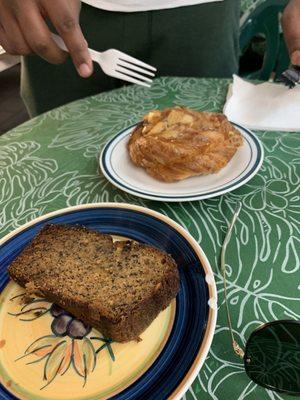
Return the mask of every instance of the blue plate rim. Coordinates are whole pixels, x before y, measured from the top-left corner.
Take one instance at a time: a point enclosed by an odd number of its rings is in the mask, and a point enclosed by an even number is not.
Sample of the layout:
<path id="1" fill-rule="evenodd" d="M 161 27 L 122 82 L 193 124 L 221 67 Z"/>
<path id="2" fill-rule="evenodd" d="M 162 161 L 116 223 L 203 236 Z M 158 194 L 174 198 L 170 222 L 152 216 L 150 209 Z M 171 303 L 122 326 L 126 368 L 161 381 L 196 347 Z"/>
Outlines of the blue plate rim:
<path id="1" fill-rule="evenodd" d="M 168 398 L 170 400 L 180 400 L 189 388 L 197 376 L 201 368 L 204 363 L 211 346 L 216 327 L 217 317 L 217 290 L 213 272 L 206 255 L 199 244 L 196 241 L 182 226 L 168 217 L 156 211 L 140 206 L 124 203 L 114 203 L 109 202 L 105 203 L 90 203 L 68 207 L 47 213 L 32 220 L 10 232 L 0 239 L 0 246 L 1 246 L 18 234 L 23 231 L 46 219 L 76 211 L 100 208 L 107 208 L 107 207 L 119 209 L 121 208 L 135 211 L 155 217 L 169 225 L 173 228 L 188 241 L 199 258 L 205 273 L 205 278 L 207 285 L 209 294 L 207 323 L 202 343 L 200 348 L 189 370 L 178 386 Z"/>
<path id="2" fill-rule="evenodd" d="M 223 188 L 201 194 L 189 195 L 185 196 L 169 195 L 168 196 L 162 195 L 148 194 L 130 187 L 116 179 L 111 173 L 106 159 L 107 153 L 110 148 L 119 137 L 119 141 L 124 137 L 131 134 L 126 132 L 141 123 L 138 122 L 123 129 L 107 142 L 100 153 L 98 160 L 101 171 L 108 181 L 118 188 L 128 193 L 139 197 L 156 201 L 181 202 L 201 200 L 207 199 L 219 196 L 237 189 L 248 182 L 248 181 L 254 177 L 261 167 L 264 159 L 264 149 L 262 143 L 252 131 L 236 123 L 230 122 L 235 126 L 240 129 L 243 133 L 244 138 L 250 137 L 257 150 L 257 156 L 254 164 L 248 172 L 238 180 L 231 183 L 227 183 Z M 244 174 L 249 165 L 249 163 L 243 172 Z M 250 149 L 252 154 L 252 148 Z"/>

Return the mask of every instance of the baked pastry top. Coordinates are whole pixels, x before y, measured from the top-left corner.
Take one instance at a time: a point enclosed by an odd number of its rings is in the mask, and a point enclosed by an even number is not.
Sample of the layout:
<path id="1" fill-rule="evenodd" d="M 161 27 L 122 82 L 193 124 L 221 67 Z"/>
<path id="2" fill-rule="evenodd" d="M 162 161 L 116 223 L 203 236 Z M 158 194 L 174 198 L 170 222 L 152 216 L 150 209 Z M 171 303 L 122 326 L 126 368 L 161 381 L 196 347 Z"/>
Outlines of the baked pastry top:
<path id="1" fill-rule="evenodd" d="M 243 141 L 242 135 L 228 120 L 225 115 L 219 113 L 199 112 L 182 107 L 176 107 L 163 110 L 156 110 L 147 114 L 131 135 L 128 145 L 128 149 L 131 159 L 135 165 L 145 168 L 150 175 L 159 180 L 169 182 L 181 180 L 192 176 L 213 173 L 217 172 L 229 162 Z"/>

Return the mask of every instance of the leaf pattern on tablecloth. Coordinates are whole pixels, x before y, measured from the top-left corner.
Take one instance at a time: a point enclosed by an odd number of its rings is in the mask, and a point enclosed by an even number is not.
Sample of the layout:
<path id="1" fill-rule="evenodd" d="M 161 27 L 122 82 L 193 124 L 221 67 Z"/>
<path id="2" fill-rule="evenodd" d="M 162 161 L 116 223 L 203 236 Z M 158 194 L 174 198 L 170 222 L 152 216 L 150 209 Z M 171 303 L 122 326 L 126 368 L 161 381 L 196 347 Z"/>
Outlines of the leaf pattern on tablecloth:
<path id="1" fill-rule="evenodd" d="M 242 363 L 234 356 L 231 347 L 224 306 L 222 275 L 219 270 L 220 249 L 237 200 L 242 201 L 243 207 L 228 249 L 227 258 L 227 272 L 229 299 L 233 325 L 241 344 L 245 343 L 251 331 L 260 324 L 274 319 L 300 318 L 300 280 L 299 276 L 300 232 L 300 138 L 297 133 L 257 132 L 265 148 L 265 161 L 259 173 L 244 186 L 223 196 L 199 202 L 170 204 L 143 200 L 125 193 L 114 187 L 98 171 L 97 156 L 105 143 L 119 131 L 136 122 L 147 112 L 155 108 L 179 105 L 193 107 L 199 110 L 221 111 L 226 95 L 228 80 L 181 78 L 172 77 L 156 79 L 151 89 L 134 86 L 128 86 L 72 103 L 34 119 L 4 135 L 0 139 L 0 230 L 1 236 L 28 221 L 44 213 L 67 206 L 98 201 L 126 202 L 145 206 L 156 210 L 172 218 L 186 228 L 202 246 L 213 268 L 219 295 L 219 310 L 217 330 L 210 353 L 201 371 L 191 388 L 184 396 L 184 400 L 221 399 L 228 398 L 253 400 L 260 399 L 289 399 L 285 395 L 273 393 L 253 384 L 245 374 Z"/>
<path id="2" fill-rule="evenodd" d="M 145 113 L 145 109 L 141 104 L 129 103 L 124 101 L 124 103 L 108 103 L 104 102 L 100 104 L 94 101 L 90 106 L 89 110 L 85 113 L 84 118 L 78 118 L 74 119 L 70 118 L 70 121 L 60 124 L 58 128 L 58 133 L 54 138 L 48 147 L 53 148 L 63 147 L 69 150 L 84 150 L 84 156 L 88 158 L 95 155 L 94 153 L 104 145 L 108 138 L 129 126 L 139 121 Z M 153 110 L 154 106 L 151 102 L 147 111 Z"/>
<path id="3" fill-rule="evenodd" d="M 40 157 L 37 154 L 41 147 L 41 145 L 33 141 L 27 141 L 25 142 L 13 142 L 0 148 L 0 201 L 1 205 L 0 216 L 0 233 L 13 229 L 45 213 L 49 205 L 56 201 L 62 192 L 62 185 L 67 176 L 73 175 L 69 172 L 56 175 L 58 169 L 58 165 L 55 159 Z"/>
<path id="4" fill-rule="evenodd" d="M 47 117 L 55 120 L 62 121 L 69 119 L 74 119 L 79 118 L 86 113 L 89 109 L 90 100 L 88 99 L 84 99 L 79 102 L 80 103 L 77 102 L 71 103 L 61 107 L 56 108 L 52 110 L 51 110 L 47 113 Z"/>
<path id="5" fill-rule="evenodd" d="M 171 78 L 166 78 L 162 77 L 154 80 L 151 88 L 147 88 L 142 86 L 134 85 L 127 85 L 119 89 L 113 91 L 109 91 L 101 94 L 101 98 L 97 95 L 90 98 L 94 100 L 99 103 L 107 102 L 118 103 L 118 104 L 122 103 L 135 102 L 133 103 L 143 102 L 144 108 L 149 107 L 155 108 L 153 100 L 163 98 L 164 96 L 168 96 L 169 92 L 170 82 L 169 84 Z"/>
<path id="6" fill-rule="evenodd" d="M 98 176 L 90 175 L 76 175 L 67 182 L 64 189 L 64 193 L 67 198 L 67 206 L 91 203 L 96 202 L 109 201 L 110 193 L 109 187 L 110 183 L 106 180 Z"/>
<path id="7" fill-rule="evenodd" d="M 27 192 L 27 184 L 31 189 L 35 189 L 38 183 L 47 176 L 48 173 L 54 172 L 57 167 L 56 161 L 51 159 L 41 159 L 34 154 L 40 147 L 38 143 L 31 141 L 26 142 L 14 142 L 8 145 L 1 147 L 0 152 L 0 170 L 1 188 L 0 201 L 2 203 L 12 198 L 14 191 L 23 195 Z"/>
<path id="8" fill-rule="evenodd" d="M 187 78 L 182 83 L 178 89 L 178 91 L 175 96 L 174 104 L 188 107 L 193 108 L 200 111 L 220 111 L 220 107 L 224 104 L 226 91 L 225 93 L 224 88 L 228 86 L 229 80 L 223 80 L 220 86 L 220 80 L 216 79 L 209 79 L 204 82 L 206 83 L 201 82 L 196 78 Z"/>
<path id="9" fill-rule="evenodd" d="M 14 140 L 23 136 L 35 130 L 41 129 L 43 124 L 46 119 L 46 115 L 42 113 L 42 115 L 36 118 L 31 119 L 23 124 L 15 128 L 8 132 L 4 135 L 0 136 L 0 145 L 3 141 L 3 143 L 9 139 L 14 139 Z"/>

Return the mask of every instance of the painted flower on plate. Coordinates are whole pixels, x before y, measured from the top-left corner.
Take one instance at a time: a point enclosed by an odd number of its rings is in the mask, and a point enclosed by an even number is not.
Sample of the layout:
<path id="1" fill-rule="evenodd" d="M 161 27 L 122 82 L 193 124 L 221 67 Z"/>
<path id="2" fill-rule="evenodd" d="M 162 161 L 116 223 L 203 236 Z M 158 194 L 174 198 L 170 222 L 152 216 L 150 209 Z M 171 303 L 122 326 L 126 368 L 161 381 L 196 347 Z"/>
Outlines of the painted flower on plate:
<path id="1" fill-rule="evenodd" d="M 36 320 L 46 314 L 50 314 L 52 318 L 49 335 L 45 335 L 40 337 L 35 340 L 25 349 L 24 354 L 19 357 L 16 361 L 26 358 L 28 365 L 39 363 L 43 363 L 43 379 L 46 383 L 40 388 L 43 389 L 52 383 L 57 376 L 63 376 L 71 367 L 83 380 L 83 386 L 85 386 L 88 377 L 94 370 L 97 364 L 97 355 L 106 348 L 112 361 L 116 361 L 111 344 L 113 340 L 100 336 L 91 336 L 92 328 L 70 314 L 57 305 L 49 303 L 47 300 L 39 298 L 32 298 L 23 305 L 18 313 L 10 313 L 10 315 L 17 317 L 20 321 L 29 322 Z M 26 301 L 26 294 L 22 293 L 16 296 L 12 300 L 20 299 Z"/>

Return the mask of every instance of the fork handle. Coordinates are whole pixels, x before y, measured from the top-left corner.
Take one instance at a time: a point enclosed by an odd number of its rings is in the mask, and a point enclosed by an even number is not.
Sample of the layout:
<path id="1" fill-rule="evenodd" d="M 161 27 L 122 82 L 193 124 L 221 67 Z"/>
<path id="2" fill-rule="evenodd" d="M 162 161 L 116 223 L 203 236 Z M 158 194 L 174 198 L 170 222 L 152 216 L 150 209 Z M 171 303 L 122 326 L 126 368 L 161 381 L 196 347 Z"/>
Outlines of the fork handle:
<path id="1" fill-rule="evenodd" d="M 69 51 L 61 37 L 53 33 L 51 34 L 53 39 L 60 49 L 64 51 L 69 52 Z M 92 49 L 88 48 L 88 50 L 90 54 L 92 60 L 97 62 L 98 60 L 99 62 L 99 56 L 101 56 L 101 52 L 98 52 Z"/>

